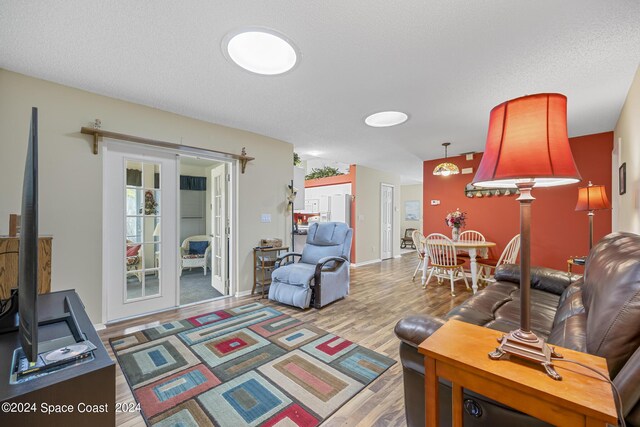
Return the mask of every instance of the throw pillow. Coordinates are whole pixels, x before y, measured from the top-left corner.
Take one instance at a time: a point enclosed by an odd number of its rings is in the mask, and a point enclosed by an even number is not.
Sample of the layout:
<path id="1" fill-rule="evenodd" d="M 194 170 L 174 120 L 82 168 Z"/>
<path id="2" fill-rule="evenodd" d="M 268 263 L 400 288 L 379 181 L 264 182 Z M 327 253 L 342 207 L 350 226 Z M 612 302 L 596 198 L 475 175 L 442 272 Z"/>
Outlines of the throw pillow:
<path id="1" fill-rule="evenodd" d="M 208 247 L 209 243 L 208 241 L 193 241 L 189 242 L 189 254 L 192 255 L 203 255 Z"/>
<path id="2" fill-rule="evenodd" d="M 141 247 L 141 245 L 134 245 L 132 246 L 128 246 L 126 252 L 126 256 L 128 257 L 137 256 L 139 251 Z"/>

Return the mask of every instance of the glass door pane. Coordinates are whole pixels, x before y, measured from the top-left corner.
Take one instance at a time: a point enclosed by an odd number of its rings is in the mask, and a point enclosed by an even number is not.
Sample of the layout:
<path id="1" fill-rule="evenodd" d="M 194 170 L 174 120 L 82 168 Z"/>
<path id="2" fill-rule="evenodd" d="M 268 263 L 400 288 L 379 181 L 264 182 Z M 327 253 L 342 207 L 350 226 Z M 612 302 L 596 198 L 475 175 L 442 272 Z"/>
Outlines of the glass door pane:
<path id="1" fill-rule="evenodd" d="M 125 255 L 126 277 L 126 289 L 123 302 L 126 303 L 143 299 L 160 296 L 162 292 L 160 279 L 162 272 L 160 264 L 160 250 L 161 198 L 160 180 L 161 164 L 126 160 L 126 171 L 124 195 L 125 199 L 125 222 L 126 248 Z"/>

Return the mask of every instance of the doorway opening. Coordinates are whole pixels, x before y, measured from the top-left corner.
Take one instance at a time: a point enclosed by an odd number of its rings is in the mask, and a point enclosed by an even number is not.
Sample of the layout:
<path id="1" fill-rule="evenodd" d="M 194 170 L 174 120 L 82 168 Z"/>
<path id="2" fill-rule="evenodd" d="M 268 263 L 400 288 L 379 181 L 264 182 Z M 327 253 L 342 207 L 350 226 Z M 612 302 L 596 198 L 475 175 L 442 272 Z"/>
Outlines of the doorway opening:
<path id="1" fill-rule="evenodd" d="M 393 220 L 394 222 L 393 214 L 394 186 L 389 184 L 381 183 L 381 233 L 380 256 L 381 260 L 389 259 L 393 257 Z"/>
<path id="2" fill-rule="evenodd" d="M 178 223 L 179 235 L 179 305 L 187 305 L 224 297 L 231 295 L 230 268 L 230 241 L 232 230 L 230 206 L 231 165 L 227 162 L 210 159 L 185 156 L 180 155 L 179 160 L 179 204 L 178 209 L 179 219 Z"/>

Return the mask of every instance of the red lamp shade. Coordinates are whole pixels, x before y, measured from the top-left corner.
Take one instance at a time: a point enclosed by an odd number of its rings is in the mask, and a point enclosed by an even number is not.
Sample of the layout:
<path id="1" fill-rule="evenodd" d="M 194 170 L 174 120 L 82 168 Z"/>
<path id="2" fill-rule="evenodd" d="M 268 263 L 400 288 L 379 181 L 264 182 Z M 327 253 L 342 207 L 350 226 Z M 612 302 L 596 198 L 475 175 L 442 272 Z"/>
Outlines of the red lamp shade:
<path id="1" fill-rule="evenodd" d="M 535 187 L 564 185 L 579 182 L 580 176 L 572 155 L 568 139 L 567 126 L 567 99 L 564 95 L 547 93 L 526 96 L 510 100 L 495 107 L 490 114 L 490 120 L 485 151 L 472 184 L 481 187 L 515 187 L 518 180 L 534 180 Z"/>
<path id="2" fill-rule="evenodd" d="M 579 189 L 578 201 L 575 210 L 578 211 L 589 211 L 606 209 L 610 209 L 611 207 L 610 203 L 607 197 L 604 185 L 592 185 L 589 182 L 589 186 L 580 188 Z"/>

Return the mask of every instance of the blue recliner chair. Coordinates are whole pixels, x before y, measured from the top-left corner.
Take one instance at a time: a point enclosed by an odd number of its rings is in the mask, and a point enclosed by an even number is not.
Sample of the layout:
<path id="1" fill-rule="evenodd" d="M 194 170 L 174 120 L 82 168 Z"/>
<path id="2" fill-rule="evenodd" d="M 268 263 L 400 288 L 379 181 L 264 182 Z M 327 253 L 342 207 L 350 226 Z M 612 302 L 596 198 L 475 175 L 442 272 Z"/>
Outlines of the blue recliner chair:
<path id="1" fill-rule="evenodd" d="M 269 299 L 300 308 L 307 308 L 311 305 L 316 308 L 320 308 L 332 302 L 348 295 L 350 275 L 349 271 L 352 231 L 345 223 L 331 222 L 329 223 L 314 223 L 309 228 L 305 247 L 301 254 L 291 252 L 283 254 L 276 262 L 269 291 Z M 295 262 L 296 257 L 300 257 L 299 262 Z"/>

